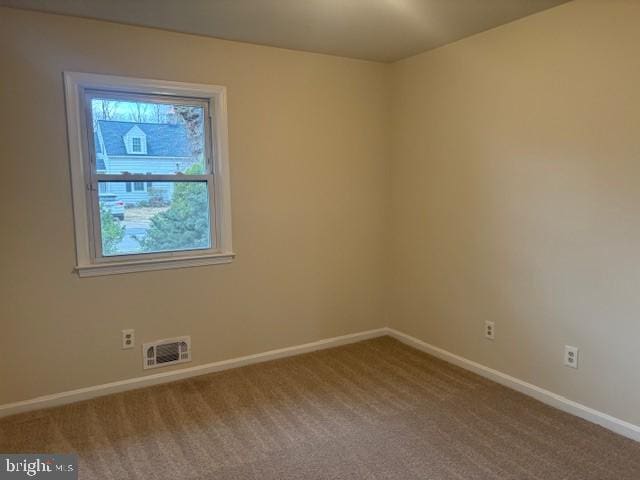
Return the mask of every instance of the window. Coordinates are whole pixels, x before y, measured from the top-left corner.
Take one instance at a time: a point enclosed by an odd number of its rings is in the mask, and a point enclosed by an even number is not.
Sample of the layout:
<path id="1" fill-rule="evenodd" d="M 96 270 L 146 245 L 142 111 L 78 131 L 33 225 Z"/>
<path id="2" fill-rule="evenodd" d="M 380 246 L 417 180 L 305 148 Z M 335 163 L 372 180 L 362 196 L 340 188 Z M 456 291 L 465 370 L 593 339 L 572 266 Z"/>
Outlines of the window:
<path id="1" fill-rule="evenodd" d="M 230 199 L 227 150 L 225 87 L 66 72 L 65 78 L 77 254 L 77 270 L 80 276 L 89 276 L 230 262 L 234 256 L 231 247 Z"/>
<path id="2" fill-rule="evenodd" d="M 127 182 L 126 189 L 127 192 L 133 192 L 131 191 L 138 192 L 142 192 L 146 191 L 144 182 Z"/>
<path id="3" fill-rule="evenodd" d="M 152 182 L 142 182 L 138 181 L 140 182 L 126 182 L 125 186 L 125 190 L 127 193 L 134 192 L 144 192 L 151 188 Z M 99 185 L 102 187 L 102 184 Z"/>
<path id="4" fill-rule="evenodd" d="M 142 139 L 139 137 L 134 137 L 131 139 L 132 143 L 132 152 L 137 153 L 141 153 L 142 151 Z"/>

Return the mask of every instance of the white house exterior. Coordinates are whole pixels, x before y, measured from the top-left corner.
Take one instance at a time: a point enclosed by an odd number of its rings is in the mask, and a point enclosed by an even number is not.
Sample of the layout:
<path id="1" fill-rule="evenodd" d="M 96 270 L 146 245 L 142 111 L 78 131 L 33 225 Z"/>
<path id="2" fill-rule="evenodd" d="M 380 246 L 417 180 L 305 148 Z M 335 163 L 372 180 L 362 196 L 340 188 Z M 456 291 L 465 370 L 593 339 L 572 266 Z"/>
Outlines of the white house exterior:
<path id="1" fill-rule="evenodd" d="M 197 161 L 192 152 L 185 125 L 180 123 L 145 123 L 102 120 L 98 120 L 94 138 L 97 168 L 98 173 L 140 173 L 171 174 L 184 171 Z M 155 196 L 160 196 L 165 201 L 171 198 L 173 184 L 164 182 L 112 182 L 107 184 L 100 184 L 100 193 L 114 193 L 128 205 L 134 205 L 140 202 L 149 200 L 151 188 Z"/>

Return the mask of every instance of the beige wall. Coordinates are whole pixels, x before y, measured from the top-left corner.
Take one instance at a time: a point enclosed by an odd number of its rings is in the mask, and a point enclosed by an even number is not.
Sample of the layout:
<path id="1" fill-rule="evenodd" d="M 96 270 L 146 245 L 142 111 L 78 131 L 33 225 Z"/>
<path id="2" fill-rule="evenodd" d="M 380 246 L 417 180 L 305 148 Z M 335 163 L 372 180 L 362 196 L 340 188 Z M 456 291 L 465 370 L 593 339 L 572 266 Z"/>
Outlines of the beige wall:
<path id="1" fill-rule="evenodd" d="M 393 239 L 390 321 L 394 327 L 443 348 L 639 425 L 640 419 L 640 2 L 633 0 L 579 0 L 393 65 L 393 192 L 392 225 Z M 581 347 L 580 370 L 561 366 L 564 344 Z M 483 339 L 483 321 L 496 321 L 497 339 L 493 342 Z"/>
<path id="2" fill-rule="evenodd" d="M 135 328 L 138 342 L 191 333 L 195 365 L 384 326 L 381 256 L 384 246 L 388 148 L 388 77 L 383 64 L 243 44 L 135 27 L 0 8 L 0 158 L 0 216 L 2 220 L 0 285 L 0 404 L 142 375 L 140 349 L 120 351 L 120 329 Z M 226 85 L 228 90 L 234 248 L 239 257 L 229 265 L 80 279 L 73 272 L 74 246 L 62 76 L 64 70 L 114 74 Z"/>

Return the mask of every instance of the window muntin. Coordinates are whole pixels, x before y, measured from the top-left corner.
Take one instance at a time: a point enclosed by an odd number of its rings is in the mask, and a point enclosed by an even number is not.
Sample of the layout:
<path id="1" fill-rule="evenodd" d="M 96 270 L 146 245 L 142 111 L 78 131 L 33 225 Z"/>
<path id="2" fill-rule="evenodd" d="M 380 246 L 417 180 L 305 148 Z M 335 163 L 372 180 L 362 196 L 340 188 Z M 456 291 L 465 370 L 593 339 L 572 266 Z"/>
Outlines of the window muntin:
<path id="1" fill-rule="evenodd" d="M 96 262 L 112 261 L 129 257 L 153 257 L 189 253 L 209 252 L 216 248 L 213 169 L 211 163 L 212 153 L 209 123 L 209 102 L 204 99 L 184 98 L 161 95 L 144 95 L 116 92 L 86 90 L 84 99 L 87 112 L 87 138 L 91 139 L 90 185 L 93 229 L 93 250 Z M 96 193 L 109 191 L 108 197 Z"/>

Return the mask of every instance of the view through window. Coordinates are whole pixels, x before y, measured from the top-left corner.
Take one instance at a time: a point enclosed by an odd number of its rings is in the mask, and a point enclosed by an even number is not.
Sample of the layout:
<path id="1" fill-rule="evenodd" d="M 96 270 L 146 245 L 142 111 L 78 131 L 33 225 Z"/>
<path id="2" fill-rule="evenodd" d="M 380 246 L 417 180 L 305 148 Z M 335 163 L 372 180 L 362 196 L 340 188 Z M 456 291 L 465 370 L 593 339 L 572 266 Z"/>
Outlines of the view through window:
<path id="1" fill-rule="evenodd" d="M 85 96 L 91 116 L 92 149 L 93 153 L 92 190 L 97 195 L 94 210 L 94 232 L 99 241 L 96 247 L 98 256 L 110 257 L 122 255 L 151 254 L 214 248 L 215 238 L 212 231 L 213 176 L 210 161 L 211 138 L 207 138 L 208 104 L 191 99 L 110 92 L 88 91 Z"/>

